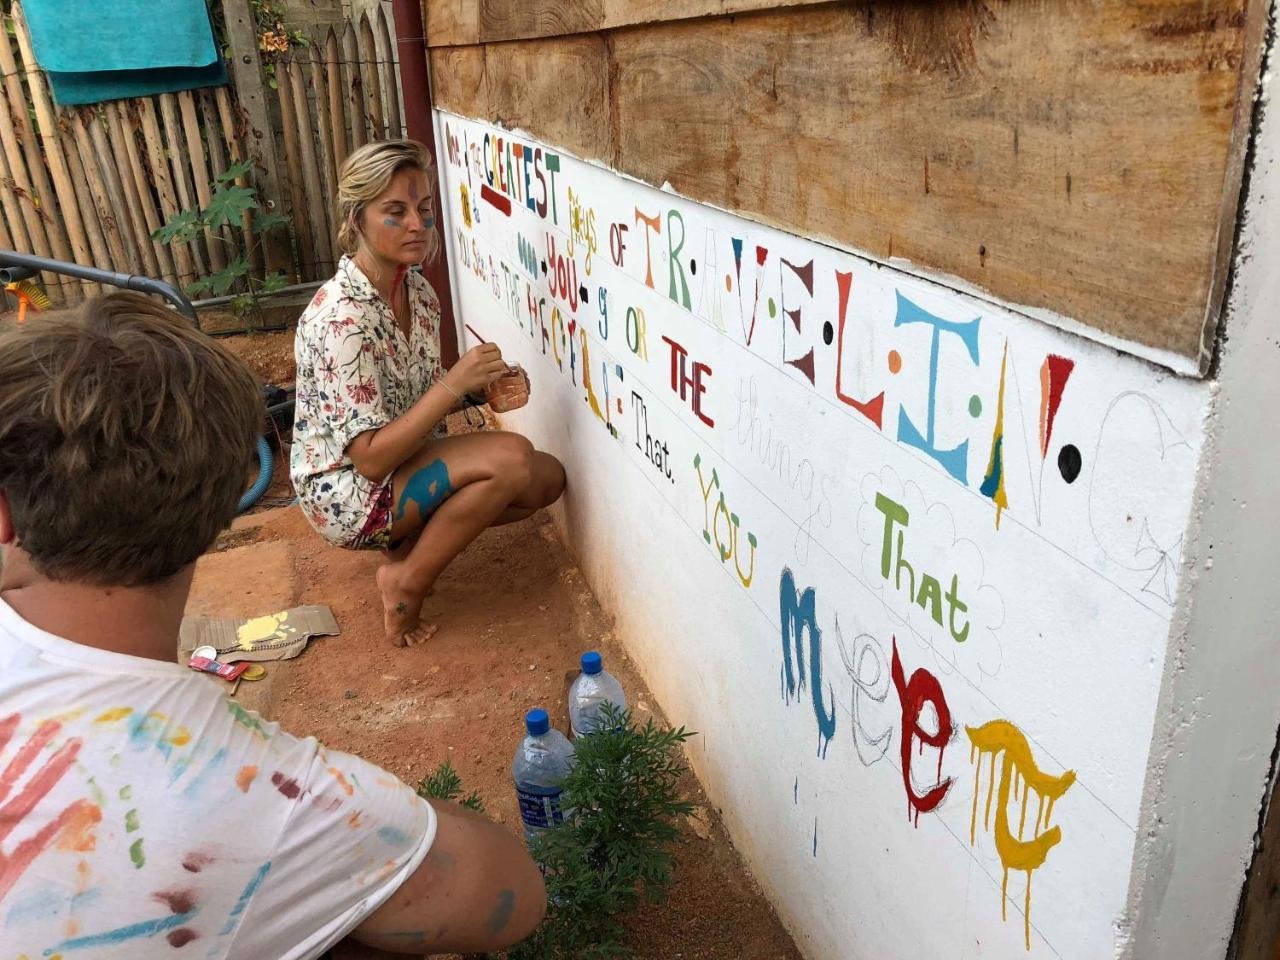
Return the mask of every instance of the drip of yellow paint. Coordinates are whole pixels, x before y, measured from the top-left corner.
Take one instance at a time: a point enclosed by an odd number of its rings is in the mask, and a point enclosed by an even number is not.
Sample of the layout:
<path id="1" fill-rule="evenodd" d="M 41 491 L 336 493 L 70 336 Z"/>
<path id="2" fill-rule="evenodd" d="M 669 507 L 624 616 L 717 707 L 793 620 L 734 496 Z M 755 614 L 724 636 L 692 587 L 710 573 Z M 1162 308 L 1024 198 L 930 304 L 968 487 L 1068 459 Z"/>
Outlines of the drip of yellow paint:
<path id="1" fill-rule="evenodd" d="M 1009 869 L 1006 865 L 1003 870 L 1001 891 L 1002 897 L 1002 922 L 1007 922 L 1007 890 Z"/>
<path id="2" fill-rule="evenodd" d="M 583 381 L 587 394 L 588 401 L 594 415 L 603 422 L 607 424 L 608 422 L 595 394 L 591 383 L 590 374 L 591 363 L 589 355 L 588 337 L 585 329 L 579 328 L 583 357 Z"/>
<path id="3" fill-rule="evenodd" d="M 993 754 L 989 778 L 989 785 L 984 817 L 984 831 L 990 829 L 990 814 L 993 800 L 995 793 L 995 759 Z"/>
<path id="4" fill-rule="evenodd" d="M 1026 889 L 1024 905 L 1024 926 L 1025 946 L 1027 951 L 1030 951 L 1031 946 L 1030 933 L 1030 923 L 1029 919 L 1030 913 L 1031 883 L 1033 870 L 1029 869 L 1026 871 L 1027 875 Z"/>
<path id="5" fill-rule="evenodd" d="M 977 764 L 975 768 L 975 784 L 972 804 L 971 821 L 971 846 L 976 842 L 976 816 L 978 800 L 980 793 L 981 754 L 977 752 L 976 744 L 971 749 L 970 762 L 973 763 L 976 755 Z"/>
<path id="6" fill-rule="evenodd" d="M 983 830 L 989 829 L 989 815 L 994 794 L 996 807 L 994 834 L 995 845 L 1004 869 L 1002 884 L 1002 918 L 1007 919 L 1007 875 L 1012 868 L 1028 873 L 1024 912 L 1024 929 L 1026 948 L 1030 951 L 1030 875 L 1044 863 L 1050 849 L 1061 841 L 1061 828 L 1048 826 L 1053 804 L 1075 781 L 1075 773 L 1069 770 L 1056 777 L 1040 771 L 1025 737 L 1012 723 L 997 719 L 978 728 L 965 727 L 971 742 L 971 763 L 976 759 L 975 791 L 971 824 L 971 844 L 976 840 L 976 812 L 980 781 L 979 774 L 983 755 L 991 755 L 991 769 Z M 1022 805 L 1017 839 L 1010 833 L 1007 808 L 1011 792 L 1021 777 Z M 1024 842 L 1023 837 L 1028 795 L 1033 789 L 1038 795 L 1038 810 L 1032 839 Z M 996 759 L 1003 754 L 998 792 L 995 786 Z M 1044 831 L 1040 831 L 1042 813 Z"/>

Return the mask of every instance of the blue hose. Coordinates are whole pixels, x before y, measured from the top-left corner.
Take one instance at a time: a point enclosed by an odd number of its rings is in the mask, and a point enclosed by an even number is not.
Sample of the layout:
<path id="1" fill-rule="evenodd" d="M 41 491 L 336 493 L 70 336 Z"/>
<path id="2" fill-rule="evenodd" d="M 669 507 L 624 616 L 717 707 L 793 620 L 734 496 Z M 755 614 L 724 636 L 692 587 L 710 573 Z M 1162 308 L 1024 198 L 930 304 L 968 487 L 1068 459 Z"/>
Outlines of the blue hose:
<path id="1" fill-rule="evenodd" d="M 259 474 L 252 487 L 241 497 L 237 509 L 238 513 L 243 513 L 250 509 L 262 496 L 268 488 L 272 478 L 273 458 L 271 449 L 265 437 L 259 437 L 256 446 L 259 463 Z"/>

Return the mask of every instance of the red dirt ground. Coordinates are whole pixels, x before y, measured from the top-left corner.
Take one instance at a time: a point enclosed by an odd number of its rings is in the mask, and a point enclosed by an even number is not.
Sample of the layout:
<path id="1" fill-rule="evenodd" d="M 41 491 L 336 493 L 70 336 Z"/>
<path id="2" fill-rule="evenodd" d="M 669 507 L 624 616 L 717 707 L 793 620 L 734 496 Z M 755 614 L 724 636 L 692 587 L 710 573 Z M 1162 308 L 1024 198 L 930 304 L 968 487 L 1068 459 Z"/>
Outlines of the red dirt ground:
<path id="1" fill-rule="evenodd" d="M 295 660 L 270 665 L 269 680 L 251 689 L 246 683 L 236 696 L 299 734 L 313 734 L 329 746 L 359 754 L 414 784 L 448 758 L 461 775 L 465 788 L 478 790 L 491 816 L 516 832 L 518 819 L 509 768 L 527 709 L 544 705 L 559 728 L 567 731 L 566 688 L 581 652 L 597 648 L 624 685 L 638 718 L 662 716 L 546 516 L 486 532 L 451 565 L 428 598 L 424 614 L 441 629 L 423 648 L 396 649 L 384 640 L 374 577 L 381 555 L 331 548 L 309 528 L 300 510 L 292 505 L 243 516 L 199 566 L 189 613 L 252 616 L 307 602 L 330 605 L 343 635 L 317 639 Z M 738 857 L 693 775 L 686 777 L 686 795 L 698 804 L 706 822 L 689 822 L 679 843 L 676 885 L 664 906 L 645 906 L 626 922 L 627 942 L 639 960 L 799 960 L 800 955 Z M 280 385 L 285 366 L 277 353 L 291 352 L 291 336 L 277 333 L 225 341 L 265 377 Z M 338 960 L 371 960 L 391 956 L 347 942 L 337 950 Z M 288 496 L 286 471 L 271 493 Z"/>

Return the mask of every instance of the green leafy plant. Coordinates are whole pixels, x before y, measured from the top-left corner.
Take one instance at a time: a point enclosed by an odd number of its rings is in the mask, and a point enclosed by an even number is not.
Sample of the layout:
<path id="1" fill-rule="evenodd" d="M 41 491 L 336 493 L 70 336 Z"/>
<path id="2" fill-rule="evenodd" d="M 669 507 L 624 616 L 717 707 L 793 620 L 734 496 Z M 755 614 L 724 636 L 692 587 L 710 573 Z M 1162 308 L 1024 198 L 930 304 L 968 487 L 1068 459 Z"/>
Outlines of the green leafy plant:
<path id="1" fill-rule="evenodd" d="M 675 859 L 672 846 L 679 834 L 679 821 L 693 812 L 693 804 L 679 798 L 679 782 L 686 770 L 681 747 L 693 734 L 683 729 L 661 729 L 651 719 L 637 727 L 631 713 L 606 704 L 598 730 L 575 740 L 575 765 L 563 785 L 562 804 L 567 813 L 565 821 L 536 839 L 531 851 L 545 871 L 549 902 L 547 919 L 532 936 L 508 952 L 509 960 L 590 960 L 627 955 L 617 938 L 618 916 L 635 908 L 642 896 L 653 902 L 662 901 L 672 884 Z"/>
<path id="2" fill-rule="evenodd" d="M 290 222 L 288 218 L 274 212 L 260 212 L 255 188 L 237 185 L 234 181 L 252 170 L 252 162 L 244 161 L 230 167 L 215 179 L 209 204 L 203 209 L 191 208 L 176 213 L 152 235 L 155 240 L 164 244 L 188 243 L 207 231 L 211 242 L 227 243 L 235 255 L 222 270 L 187 284 L 187 290 L 191 295 L 209 294 L 216 297 L 227 295 L 239 283 L 244 289 L 230 300 L 231 310 L 240 318 L 252 314 L 261 324 L 262 314 L 260 298 L 276 292 L 288 284 L 286 274 L 273 272 L 260 279 L 251 275 L 253 253 L 267 232 Z M 221 227 L 240 223 L 248 211 L 257 211 L 251 218 L 250 242 L 241 231 L 233 231 L 232 236 L 244 239 L 228 240 L 216 232 Z"/>
<path id="3" fill-rule="evenodd" d="M 447 758 L 437 768 L 434 773 L 421 779 L 416 788 L 418 795 L 424 798 L 453 801 L 462 795 L 462 780 Z M 476 791 L 471 791 L 459 801 L 460 805 L 481 814 L 485 812 L 483 801 Z"/>

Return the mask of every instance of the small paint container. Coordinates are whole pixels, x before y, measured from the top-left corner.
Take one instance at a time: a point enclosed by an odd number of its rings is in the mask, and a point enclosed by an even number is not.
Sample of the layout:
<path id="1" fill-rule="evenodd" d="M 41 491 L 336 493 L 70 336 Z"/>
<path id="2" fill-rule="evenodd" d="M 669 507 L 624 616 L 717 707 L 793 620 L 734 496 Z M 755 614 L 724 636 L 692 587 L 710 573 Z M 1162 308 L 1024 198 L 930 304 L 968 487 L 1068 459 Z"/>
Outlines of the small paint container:
<path id="1" fill-rule="evenodd" d="M 497 413 L 507 412 L 525 406 L 529 398 L 529 391 L 525 373 L 519 365 L 509 365 L 508 372 L 494 381 L 486 388 L 485 397 L 492 410 Z"/>
<path id="2" fill-rule="evenodd" d="M 218 651 L 213 645 L 203 645 L 196 648 L 193 652 L 193 656 L 199 657 L 213 661 L 217 661 Z"/>

